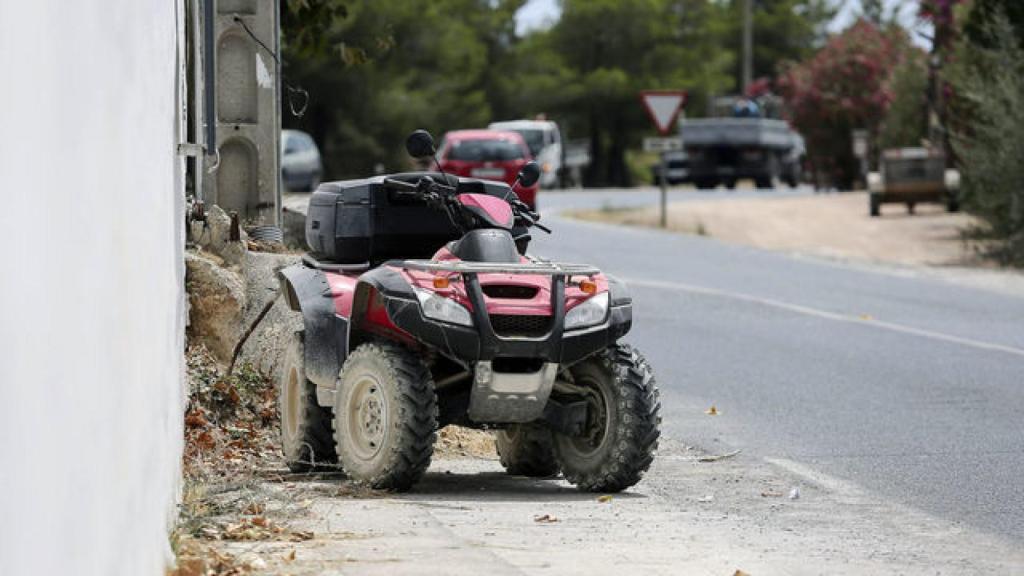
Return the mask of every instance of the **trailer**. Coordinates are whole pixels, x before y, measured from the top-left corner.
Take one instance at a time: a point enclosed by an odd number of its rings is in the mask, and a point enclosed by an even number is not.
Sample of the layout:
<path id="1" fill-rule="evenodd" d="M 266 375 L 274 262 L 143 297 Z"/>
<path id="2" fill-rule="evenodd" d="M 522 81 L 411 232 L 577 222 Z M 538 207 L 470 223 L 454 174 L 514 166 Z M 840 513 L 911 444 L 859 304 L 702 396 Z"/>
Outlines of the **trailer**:
<path id="1" fill-rule="evenodd" d="M 958 196 L 960 184 L 960 175 L 958 171 L 946 168 L 946 156 L 940 152 L 923 148 L 886 149 L 882 154 L 879 164 L 879 171 L 868 174 L 869 197 L 869 211 L 871 218 L 880 216 L 882 203 L 902 203 L 906 205 L 907 213 L 913 214 L 916 203 L 943 203 L 950 213 L 959 210 Z"/>

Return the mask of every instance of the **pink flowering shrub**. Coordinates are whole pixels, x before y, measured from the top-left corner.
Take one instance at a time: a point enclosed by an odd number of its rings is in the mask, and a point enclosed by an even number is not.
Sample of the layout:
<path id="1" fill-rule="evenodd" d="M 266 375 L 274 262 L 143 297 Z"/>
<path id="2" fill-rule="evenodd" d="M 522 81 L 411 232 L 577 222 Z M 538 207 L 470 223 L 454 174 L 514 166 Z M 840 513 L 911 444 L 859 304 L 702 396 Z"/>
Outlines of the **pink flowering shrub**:
<path id="1" fill-rule="evenodd" d="M 789 66 L 778 79 L 777 87 L 785 99 L 790 121 L 806 140 L 809 160 L 816 175 L 825 183 L 848 189 L 857 177 L 858 165 L 852 151 L 852 130 L 865 128 L 875 135 L 894 98 L 892 88 L 893 72 L 908 53 L 910 42 L 905 32 L 899 29 L 882 30 L 866 20 L 862 20 L 828 41 L 826 45 L 807 61 Z"/>

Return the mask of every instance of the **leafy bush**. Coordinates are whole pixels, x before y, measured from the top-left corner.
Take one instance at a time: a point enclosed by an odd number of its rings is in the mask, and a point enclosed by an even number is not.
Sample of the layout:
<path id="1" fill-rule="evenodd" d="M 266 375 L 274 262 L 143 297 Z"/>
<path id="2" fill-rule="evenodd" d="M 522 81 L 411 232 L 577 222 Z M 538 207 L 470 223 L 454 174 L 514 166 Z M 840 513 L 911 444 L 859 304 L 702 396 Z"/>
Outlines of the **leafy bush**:
<path id="1" fill-rule="evenodd" d="M 927 108 L 928 104 L 927 94 L 928 78 L 927 56 L 921 49 L 910 49 L 901 63 L 893 70 L 891 85 L 893 101 L 879 129 L 878 138 L 878 148 L 882 150 L 892 148 L 920 146 L 923 139 L 927 136 L 928 122 Z"/>
<path id="2" fill-rule="evenodd" d="M 970 36 L 961 42 L 948 76 L 953 92 L 950 128 L 952 145 L 957 157 L 962 177 L 962 203 L 965 209 L 981 218 L 987 224 L 986 228 L 973 231 L 976 235 L 994 240 L 990 253 L 1005 264 L 1024 265 L 1024 133 L 1024 52 L 1013 27 L 1003 13 L 982 24 L 986 33 L 977 35 L 985 41 L 972 41 Z"/>
<path id="3" fill-rule="evenodd" d="M 911 46 L 906 32 L 898 27 L 882 29 L 864 19 L 833 38 L 809 60 L 789 67 L 779 79 L 778 85 L 786 100 L 792 122 L 807 140 L 808 157 L 817 175 L 842 188 L 850 187 L 858 174 L 858 163 L 853 154 L 851 136 L 854 129 L 866 129 L 876 134 L 894 99 L 891 83 L 895 67 L 903 61 Z"/>

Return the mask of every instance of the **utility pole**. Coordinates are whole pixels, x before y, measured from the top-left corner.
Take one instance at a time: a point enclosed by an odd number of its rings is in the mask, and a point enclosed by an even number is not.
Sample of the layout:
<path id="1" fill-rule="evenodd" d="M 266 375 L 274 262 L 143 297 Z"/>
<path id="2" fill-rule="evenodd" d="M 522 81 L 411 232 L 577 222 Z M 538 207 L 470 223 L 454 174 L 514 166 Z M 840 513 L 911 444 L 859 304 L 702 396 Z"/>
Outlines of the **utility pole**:
<path id="1" fill-rule="evenodd" d="M 742 49 L 742 86 L 743 94 L 746 94 L 753 80 L 753 35 L 752 0 L 743 0 L 743 26 Z"/>
<path id="2" fill-rule="evenodd" d="M 280 157 L 278 149 L 280 140 L 279 31 L 280 0 L 203 0 L 205 29 L 204 52 L 208 57 L 204 63 L 206 90 L 213 90 L 203 117 L 208 131 L 205 143 L 207 152 L 202 197 L 208 205 L 216 204 L 227 212 L 236 211 L 244 222 L 262 225 L 280 225 Z"/>

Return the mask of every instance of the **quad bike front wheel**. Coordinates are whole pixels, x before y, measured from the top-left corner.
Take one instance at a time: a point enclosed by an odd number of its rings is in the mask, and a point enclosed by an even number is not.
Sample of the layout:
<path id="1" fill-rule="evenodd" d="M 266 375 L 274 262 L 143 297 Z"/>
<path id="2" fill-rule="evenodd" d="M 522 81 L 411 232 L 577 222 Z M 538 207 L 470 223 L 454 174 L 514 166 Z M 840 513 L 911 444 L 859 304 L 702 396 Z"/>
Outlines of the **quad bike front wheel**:
<path id="1" fill-rule="evenodd" d="M 419 357 L 404 347 L 389 343 L 369 343 L 359 346 L 345 361 L 335 399 L 335 436 L 338 458 L 344 470 L 351 479 L 367 484 L 374 488 L 401 491 L 408 490 L 423 475 L 430 463 L 436 436 L 438 410 L 436 397 L 430 371 Z"/>
<path id="2" fill-rule="evenodd" d="M 332 468 L 338 462 L 331 427 L 332 415 L 330 409 L 321 407 L 316 400 L 315 384 L 306 379 L 304 365 L 303 332 L 297 332 L 292 335 L 286 348 L 278 384 L 278 410 L 280 419 L 282 446 L 286 462 L 292 472 L 308 472 L 321 468 Z"/>
<path id="3" fill-rule="evenodd" d="M 534 424 L 513 424 L 496 433 L 495 442 L 500 462 L 509 474 L 530 477 L 549 477 L 558 474 L 559 468 L 554 452 L 552 433 L 548 428 Z"/>
<path id="4" fill-rule="evenodd" d="M 577 436 L 554 433 L 555 456 L 566 479 L 582 491 L 597 492 L 618 492 L 636 484 L 651 465 L 660 435 L 659 394 L 651 369 L 643 357 L 629 346 L 618 344 L 571 368 L 574 389 L 583 394 L 588 406 L 586 423 L 582 434 Z"/>

